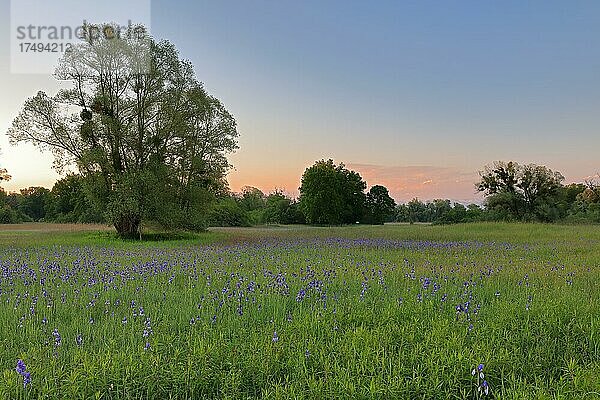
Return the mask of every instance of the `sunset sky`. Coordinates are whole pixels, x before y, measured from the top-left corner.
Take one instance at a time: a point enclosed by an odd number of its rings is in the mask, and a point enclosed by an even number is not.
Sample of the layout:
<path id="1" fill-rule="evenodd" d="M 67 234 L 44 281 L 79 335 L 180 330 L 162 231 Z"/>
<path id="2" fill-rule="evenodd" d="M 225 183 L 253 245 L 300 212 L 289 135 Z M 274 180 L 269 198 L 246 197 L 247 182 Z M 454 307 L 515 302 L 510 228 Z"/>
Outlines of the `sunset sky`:
<path id="1" fill-rule="evenodd" d="M 396 200 L 447 198 L 462 201 L 478 200 L 473 188 L 479 168 L 498 159 L 541 164 L 562 172 L 568 182 L 579 181 L 600 171 L 600 1 L 510 1 L 496 2 L 468 1 L 390 1 L 368 2 L 334 1 L 160 1 L 151 1 L 151 32 L 154 37 L 169 39 L 178 47 L 181 57 L 191 59 L 199 79 L 237 117 L 240 148 L 230 159 L 235 168 L 228 177 L 233 191 L 250 184 L 268 192 L 278 187 L 295 196 L 303 170 L 317 159 L 332 158 L 361 173 L 369 185 L 384 184 Z M 11 74 L 11 27 L 10 0 L 0 0 L 0 79 L 0 167 L 7 168 L 14 179 L 2 186 L 9 190 L 35 185 L 51 187 L 58 175 L 51 170 L 52 157 L 25 145 L 10 147 L 5 133 L 25 100 L 41 89 L 53 94 L 58 86 L 49 74 Z M 68 8 L 61 9 L 61 1 L 54 1 L 57 10 L 69 14 Z M 92 18 L 94 4 L 84 1 Z"/>

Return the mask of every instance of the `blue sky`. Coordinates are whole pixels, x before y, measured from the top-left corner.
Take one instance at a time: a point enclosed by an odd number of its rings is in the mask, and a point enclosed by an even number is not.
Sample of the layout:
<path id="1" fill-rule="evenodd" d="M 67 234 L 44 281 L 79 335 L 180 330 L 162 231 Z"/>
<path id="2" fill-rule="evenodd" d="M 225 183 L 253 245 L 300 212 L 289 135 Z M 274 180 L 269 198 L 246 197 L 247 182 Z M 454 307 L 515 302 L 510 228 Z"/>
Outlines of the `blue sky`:
<path id="1" fill-rule="evenodd" d="M 504 2 L 446 1 L 380 2 L 252 1 L 180 2 L 152 1 L 152 35 L 170 40 L 177 46 L 182 57 L 192 60 L 199 78 L 213 94 L 222 100 L 239 121 L 240 150 L 230 158 L 236 169 L 229 176 L 233 190 L 247 183 L 268 191 L 277 186 L 295 194 L 303 169 L 318 159 L 331 157 L 360 171 L 370 184 L 384 183 L 397 199 L 448 197 L 459 200 L 474 199 L 473 182 L 483 165 L 499 159 L 543 164 L 562 172 L 569 181 L 579 181 L 600 171 L 597 152 L 600 147 L 600 2 L 584 1 Z M 24 100 L 39 89 L 56 90 L 49 77 L 8 73 L 9 41 L 8 1 L 2 0 L 2 34 L 7 37 L 0 52 L 0 85 L 11 89 L 0 94 L 0 128 L 6 128 Z M 39 166 L 25 168 L 18 160 L 27 154 L 39 157 L 26 146 L 10 148 L 2 137 L 0 164 L 13 172 L 15 188 L 37 183 L 50 186 L 53 176 L 45 174 L 50 157 L 40 159 Z"/>

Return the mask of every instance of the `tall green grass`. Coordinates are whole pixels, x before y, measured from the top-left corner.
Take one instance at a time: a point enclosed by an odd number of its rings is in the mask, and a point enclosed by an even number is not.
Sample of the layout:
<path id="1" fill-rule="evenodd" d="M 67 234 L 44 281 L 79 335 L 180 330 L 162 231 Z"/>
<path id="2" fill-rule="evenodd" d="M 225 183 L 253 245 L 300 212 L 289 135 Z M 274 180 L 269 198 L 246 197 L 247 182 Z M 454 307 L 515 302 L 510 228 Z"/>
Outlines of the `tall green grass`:
<path id="1" fill-rule="evenodd" d="M 482 362 L 490 390 L 487 399 L 600 398 L 600 236 L 597 227 L 495 224 L 473 224 L 454 226 L 404 226 L 323 228 L 291 227 L 220 230 L 171 240 L 121 243 L 107 233 L 60 234 L 53 237 L 17 239 L 0 250 L 0 398 L 102 398 L 106 399 L 179 398 L 386 398 L 465 399 L 482 397 L 471 369 Z M 17 358 L 24 360 L 33 380 L 26 388 L 15 370 Z M 470 302 L 469 318 L 455 307 Z M 144 338 L 146 318 L 150 319 L 151 334 Z M 58 347 L 52 332 L 56 328 L 62 338 Z"/>

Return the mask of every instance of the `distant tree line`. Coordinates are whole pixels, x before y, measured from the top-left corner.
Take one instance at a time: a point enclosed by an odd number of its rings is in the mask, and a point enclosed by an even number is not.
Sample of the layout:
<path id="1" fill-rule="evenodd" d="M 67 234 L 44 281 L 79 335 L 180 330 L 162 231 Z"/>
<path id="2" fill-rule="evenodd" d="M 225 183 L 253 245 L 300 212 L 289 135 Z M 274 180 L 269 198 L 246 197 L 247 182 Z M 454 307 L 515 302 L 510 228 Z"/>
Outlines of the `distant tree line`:
<path id="1" fill-rule="evenodd" d="M 206 224 L 212 226 L 249 226 L 263 224 L 311 224 L 315 225 L 368 224 L 381 224 L 388 222 L 446 224 L 482 221 L 534 221 L 543 222 L 600 223 L 600 177 L 564 186 L 562 174 L 534 164 L 522 165 L 512 162 L 497 162 L 484 168 L 474 189 L 484 193 L 485 199 L 482 206 L 474 203 L 466 205 L 446 199 L 437 199 L 425 202 L 416 198 L 406 203 L 396 204 L 384 186 L 376 185 L 366 191 L 367 186 L 359 174 L 329 160 L 320 160 L 306 170 L 302 178 L 299 198 L 295 199 L 278 189 L 266 194 L 257 188 L 246 186 L 238 193 L 223 190 L 220 195 L 208 198 L 201 211 Z M 43 187 L 31 187 L 9 194 L 0 188 L 0 223 L 15 223 L 33 221 L 68 223 L 111 223 L 110 214 L 101 202 L 95 202 L 89 182 L 82 175 L 70 174 L 56 182 L 51 190 Z M 0 181 L 11 179 L 6 170 L 1 170 Z"/>
<path id="2" fill-rule="evenodd" d="M 90 201 L 84 185 L 84 180 L 80 175 L 70 174 L 56 182 L 51 190 L 44 187 L 29 187 L 16 192 L 7 193 L 0 187 L 0 223 L 41 222 L 76 223 L 103 223 L 106 219 L 102 210 Z"/>
<path id="3" fill-rule="evenodd" d="M 254 187 L 244 186 L 240 193 L 231 193 L 217 200 L 211 208 L 208 215 L 209 226 L 249 226 L 263 224 L 304 224 L 306 221 L 300 209 L 297 201 L 286 195 L 280 189 L 267 194 Z"/>
<path id="4" fill-rule="evenodd" d="M 464 206 L 463 204 L 446 199 L 437 199 L 426 202 L 421 201 L 417 197 L 407 203 L 396 205 L 393 222 L 424 223 L 435 223 L 439 224 L 460 223 L 480 221 L 484 220 L 485 209 L 474 203 Z"/>
<path id="5" fill-rule="evenodd" d="M 506 162 L 498 161 L 480 171 L 480 178 L 475 187 L 477 191 L 484 193 L 485 197 L 483 205 L 471 204 L 465 206 L 459 203 L 453 203 L 449 200 L 435 200 L 423 203 L 416 198 L 405 204 L 401 204 L 396 207 L 395 221 L 406 222 L 457 223 L 479 221 L 558 222 L 585 222 L 600 223 L 600 180 L 589 179 L 583 183 L 563 184 L 564 178 L 561 174 L 546 167 L 533 164 L 521 165 L 515 162 Z"/>
<path id="6" fill-rule="evenodd" d="M 262 224 L 298 224 L 333 225 L 363 223 L 374 224 L 382 224 L 393 220 L 395 203 L 384 186 L 375 185 L 366 193 L 366 184 L 357 172 L 346 169 L 343 164 L 336 165 L 332 160 L 322 160 L 306 170 L 302 179 L 299 198 L 295 199 L 277 189 L 267 195 L 257 188 L 249 186 L 243 187 L 240 193 L 229 193 L 219 198 L 211 207 L 208 213 L 208 223 L 212 226 L 248 226 Z"/>
<path id="7" fill-rule="evenodd" d="M 242 189 L 241 193 L 233 193 L 219 200 L 209 213 L 209 223 L 214 226 L 248 226 L 258 224 L 296 224 L 335 225 L 360 223 L 379 224 L 393 220 L 395 203 L 384 186 L 375 185 L 366 193 L 366 184 L 357 172 L 346 169 L 344 164 L 337 165 L 331 160 L 320 160 L 306 170 L 302 178 L 299 199 L 294 199 L 278 190 L 266 195 L 257 188 L 247 186 Z"/>

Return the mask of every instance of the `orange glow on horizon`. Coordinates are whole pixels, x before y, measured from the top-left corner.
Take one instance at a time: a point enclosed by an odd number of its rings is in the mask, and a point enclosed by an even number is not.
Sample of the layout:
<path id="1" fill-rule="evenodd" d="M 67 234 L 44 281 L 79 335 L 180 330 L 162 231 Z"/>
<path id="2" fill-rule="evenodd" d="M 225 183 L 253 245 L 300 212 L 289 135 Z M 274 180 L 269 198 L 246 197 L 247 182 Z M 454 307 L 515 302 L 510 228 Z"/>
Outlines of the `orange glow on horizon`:
<path id="1" fill-rule="evenodd" d="M 431 200 L 437 198 L 449 199 L 464 202 L 481 202 L 482 196 L 475 191 L 474 184 L 477 178 L 477 172 L 465 173 L 453 168 L 428 166 L 414 166 L 394 167 L 365 164 L 347 164 L 346 167 L 359 173 L 367 183 L 368 187 L 379 184 L 388 188 L 391 196 L 398 202 L 406 202 L 416 197 L 422 200 Z M 259 170 L 254 173 L 246 171 L 233 171 L 227 176 L 231 191 L 238 192 L 245 186 L 253 186 L 267 194 L 276 189 L 281 189 L 293 198 L 298 196 L 301 177 L 304 171 L 263 171 Z"/>

